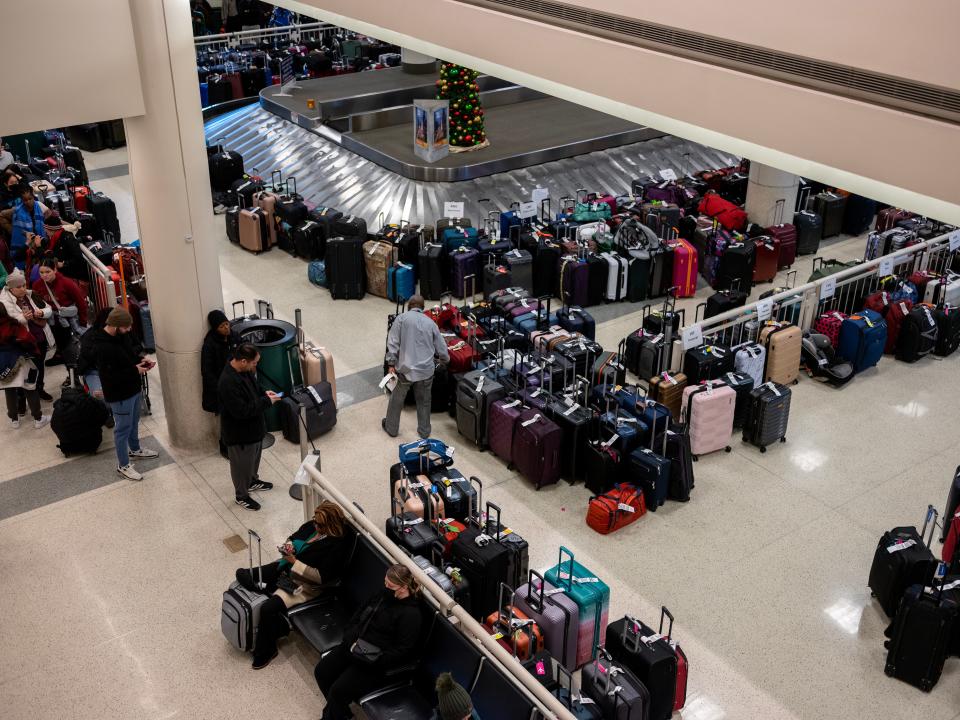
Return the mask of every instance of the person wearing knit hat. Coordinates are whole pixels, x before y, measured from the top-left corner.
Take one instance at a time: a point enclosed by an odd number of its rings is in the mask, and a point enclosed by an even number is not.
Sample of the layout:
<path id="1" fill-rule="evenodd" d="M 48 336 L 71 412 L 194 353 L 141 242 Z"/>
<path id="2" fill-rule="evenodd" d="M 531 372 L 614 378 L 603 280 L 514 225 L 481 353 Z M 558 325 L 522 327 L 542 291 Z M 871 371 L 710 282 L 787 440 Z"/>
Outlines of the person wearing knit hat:
<path id="1" fill-rule="evenodd" d="M 474 713 L 472 700 L 469 694 L 460 684 L 455 681 L 449 672 L 444 672 L 439 675 L 436 681 L 436 688 L 438 703 L 436 717 L 440 720 L 477 720 L 478 716 Z"/>
<path id="2" fill-rule="evenodd" d="M 219 415 L 220 407 L 217 387 L 220 377 L 233 351 L 241 342 L 240 337 L 232 329 L 225 313 L 218 308 L 208 312 L 207 319 L 209 330 L 204 338 L 201 355 L 202 401 L 203 410 Z"/>
<path id="3" fill-rule="evenodd" d="M 110 311 L 103 328 L 93 331 L 95 335 L 92 341 L 91 355 L 101 382 L 104 400 L 111 408 L 115 422 L 114 427 L 115 448 L 118 462 L 117 471 L 121 476 L 134 481 L 142 480 L 144 476 L 131 464 L 131 458 L 142 459 L 153 459 L 158 457 L 158 452 L 141 447 L 139 435 L 139 420 L 142 382 L 141 375 L 145 375 L 156 364 L 142 357 L 130 334 L 133 322 L 129 311 L 119 305 Z"/>
<path id="4" fill-rule="evenodd" d="M 53 402 L 52 396 L 44 390 L 45 362 L 53 353 L 55 341 L 50 325 L 53 317 L 53 309 L 36 293 L 31 290 L 22 271 L 16 270 L 8 276 L 4 287 L 0 292 L 0 302 L 5 306 L 8 315 L 30 331 L 38 346 L 39 352 L 36 363 L 39 374 L 36 383 L 38 395 L 44 402 Z"/>

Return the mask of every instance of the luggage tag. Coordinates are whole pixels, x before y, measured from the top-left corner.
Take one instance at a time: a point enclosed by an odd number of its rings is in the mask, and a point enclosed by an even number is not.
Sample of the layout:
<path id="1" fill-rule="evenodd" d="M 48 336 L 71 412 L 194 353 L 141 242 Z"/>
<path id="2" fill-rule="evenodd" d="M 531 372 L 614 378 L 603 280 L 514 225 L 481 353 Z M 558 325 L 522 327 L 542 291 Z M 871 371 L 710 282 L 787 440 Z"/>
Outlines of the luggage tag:
<path id="1" fill-rule="evenodd" d="M 526 427 L 536 422 L 541 418 L 540 414 L 536 414 L 530 419 L 520 424 L 522 427 Z M 540 389 L 536 392 L 539 393 Z M 533 395 L 536 396 L 536 393 Z"/>
<path id="2" fill-rule="evenodd" d="M 672 385 L 677 385 L 678 383 L 675 379 L 666 372 L 665 371 L 662 375 L 663 380 L 664 380 L 668 382 Z"/>
<path id="3" fill-rule="evenodd" d="M 616 443 L 620 438 L 619 434 L 614 433 L 614 435 L 606 441 L 601 443 L 601 448 L 608 448 L 612 445 Z"/>
<path id="4" fill-rule="evenodd" d="M 777 389 L 775 384 L 772 381 L 765 384 L 777 397 L 781 397 L 782 396 L 781 392 Z"/>
<path id="5" fill-rule="evenodd" d="M 475 392 L 479 393 L 483 390 L 482 389 L 486 375 L 481 375 L 478 380 L 478 382 L 475 389 Z"/>
<path id="6" fill-rule="evenodd" d="M 510 408 L 515 407 L 521 404 L 520 400 L 518 399 L 502 406 L 505 408 Z"/>
<path id="7" fill-rule="evenodd" d="M 581 407 L 578 403 L 574 403 L 563 413 L 566 418 Z"/>
<path id="8" fill-rule="evenodd" d="M 645 644 L 650 645 L 664 638 L 660 633 L 655 633 L 652 635 L 640 638 Z"/>
<path id="9" fill-rule="evenodd" d="M 632 506 L 624 503 L 618 503 L 618 510 L 631 513 L 635 513 L 636 509 Z"/>
<path id="10" fill-rule="evenodd" d="M 895 552 L 901 551 L 917 544 L 914 539 L 910 539 L 904 542 L 899 542 L 886 548 L 887 552 L 891 554 Z"/>
<path id="11" fill-rule="evenodd" d="M 909 313 L 909 311 L 906 306 L 904 302 L 900 302 L 899 305 L 904 315 L 910 314 Z"/>

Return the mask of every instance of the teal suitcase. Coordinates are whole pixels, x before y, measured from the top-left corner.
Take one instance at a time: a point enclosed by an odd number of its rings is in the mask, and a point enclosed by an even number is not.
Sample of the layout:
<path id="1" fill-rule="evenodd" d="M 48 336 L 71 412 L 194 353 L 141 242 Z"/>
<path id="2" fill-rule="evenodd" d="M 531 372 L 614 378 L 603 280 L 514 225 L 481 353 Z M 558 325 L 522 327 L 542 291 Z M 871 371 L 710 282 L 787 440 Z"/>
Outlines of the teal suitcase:
<path id="1" fill-rule="evenodd" d="M 579 620 L 576 667 L 581 667 L 595 659 L 597 646 L 603 642 L 609 615 L 610 588 L 598 578 L 591 571 L 575 561 L 573 553 L 560 545 L 558 564 L 544 573 L 546 581 L 559 588 L 576 603 L 579 609 Z"/>

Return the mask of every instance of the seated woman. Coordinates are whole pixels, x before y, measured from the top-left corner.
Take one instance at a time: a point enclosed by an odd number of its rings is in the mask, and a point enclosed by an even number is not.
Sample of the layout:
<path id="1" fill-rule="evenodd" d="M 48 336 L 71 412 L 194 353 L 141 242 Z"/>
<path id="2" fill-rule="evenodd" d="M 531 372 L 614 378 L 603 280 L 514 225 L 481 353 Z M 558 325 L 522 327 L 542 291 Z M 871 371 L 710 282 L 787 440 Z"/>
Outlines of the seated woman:
<path id="1" fill-rule="evenodd" d="M 313 673 L 326 702 L 321 720 L 347 720 L 351 717 L 349 706 L 366 694 L 386 684 L 386 673 L 404 663 L 417 646 L 421 631 L 422 615 L 418 597 L 420 587 L 407 566 L 396 564 L 387 569 L 382 593 L 376 594 L 354 615 L 345 628 L 342 642 L 320 660 Z"/>
<path id="2" fill-rule="evenodd" d="M 236 571 L 237 581 L 249 590 L 271 594 L 270 598 L 261 606 L 258 632 L 254 649 L 253 668 L 260 669 L 267 666 L 278 654 L 277 641 L 289 633 L 289 626 L 285 616 L 286 610 L 316 597 L 323 591 L 321 586 L 338 578 L 342 572 L 345 553 L 344 535 L 345 519 L 342 509 L 336 503 L 325 501 L 316 507 L 313 520 L 306 523 L 290 536 L 282 549 L 284 558 L 261 567 L 264 589 L 257 588 L 255 583 L 260 580 L 260 571 L 241 568 Z"/>

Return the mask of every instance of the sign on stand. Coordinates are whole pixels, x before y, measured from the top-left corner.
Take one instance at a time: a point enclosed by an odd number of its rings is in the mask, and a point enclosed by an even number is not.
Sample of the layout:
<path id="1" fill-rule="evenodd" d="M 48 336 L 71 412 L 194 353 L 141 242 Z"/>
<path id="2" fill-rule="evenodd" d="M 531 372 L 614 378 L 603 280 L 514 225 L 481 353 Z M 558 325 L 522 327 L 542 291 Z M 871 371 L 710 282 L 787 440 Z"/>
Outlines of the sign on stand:
<path id="1" fill-rule="evenodd" d="M 528 202 L 520 202 L 517 214 L 519 218 L 524 219 L 535 217 L 537 214 L 537 202 L 532 201 Z"/>
<path id="2" fill-rule="evenodd" d="M 697 347 L 703 344 L 702 328 L 701 324 L 697 323 L 686 328 L 682 331 L 682 346 L 684 351 Z"/>
<path id="3" fill-rule="evenodd" d="M 281 60 L 280 69 L 281 88 L 275 97 L 291 97 L 289 90 L 300 88 L 295 83 L 296 78 L 293 67 L 293 57 L 288 55 Z"/>
<path id="4" fill-rule="evenodd" d="M 413 120 L 414 130 L 413 137 L 415 154 L 430 163 L 436 162 L 449 154 L 449 100 L 415 100 L 413 108 L 414 115 Z"/>
<path id="5" fill-rule="evenodd" d="M 832 298 L 835 294 L 837 281 L 835 277 L 827 277 L 820 287 L 819 298 L 821 300 Z"/>
<path id="6" fill-rule="evenodd" d="M 444 203 L 444 217 L 451 219 L 458 219 L 464 217 L 464 202 L 448 202 L 450 201 Z"/>

